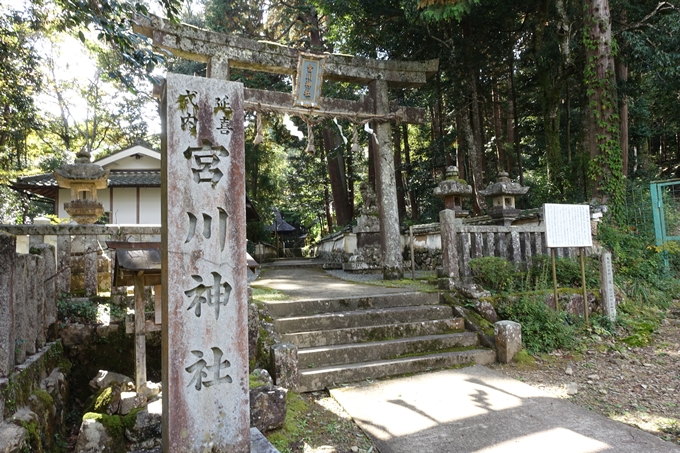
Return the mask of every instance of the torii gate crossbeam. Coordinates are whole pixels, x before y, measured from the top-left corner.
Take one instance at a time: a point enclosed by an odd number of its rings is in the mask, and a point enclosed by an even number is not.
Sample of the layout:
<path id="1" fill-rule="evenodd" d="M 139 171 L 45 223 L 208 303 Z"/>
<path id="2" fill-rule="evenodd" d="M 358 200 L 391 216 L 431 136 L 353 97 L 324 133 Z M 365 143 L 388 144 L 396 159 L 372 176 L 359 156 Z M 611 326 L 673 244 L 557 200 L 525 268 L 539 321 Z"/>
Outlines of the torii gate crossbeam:
<path id="1" fill-rule="evenodd" d="M 293 106 L 292 94 L 269 91 L 246 89 L 244 99 L 245 109 L 255 109 L 265 104 L 269 109 L 299 116 L 331 116 L 352 118 L 356 121 L 376 120 L 373 127 L 378 150 L 375 156 L 376 184 L 381 230 L 381 247 L 383 258 L 383 277 L 389 280 L 403 277 L 403 262 L 402 255 L 390 121 L 413 123 L 425 123 L 425 113 L 423 109 L 401 107 L 397 105 L 391 105 L 388 98 L 388 87 L 413 88 L 424 85 L 428 77 L 438 72 L 438 60 L 412 61 L 377 60 L 337 54 L 324 54 L 324 79 L 368 85 L 371 98 L 361 101 L 321 98 L 319 102 L 320 109 L 308 109 Z M 290 75 L 296 74 L 300 50 L 268 42 L 256 41 L 209 31 L 185 24 L 174 24 L 165 19 L 155 16 L 136 16 L 133 26 L 135 31 L 152 39 L 153 44 L 183 58 L 208 63 L 207 74 L 210 78 L 229 80 L 229 69 L 234 68 Z"/>

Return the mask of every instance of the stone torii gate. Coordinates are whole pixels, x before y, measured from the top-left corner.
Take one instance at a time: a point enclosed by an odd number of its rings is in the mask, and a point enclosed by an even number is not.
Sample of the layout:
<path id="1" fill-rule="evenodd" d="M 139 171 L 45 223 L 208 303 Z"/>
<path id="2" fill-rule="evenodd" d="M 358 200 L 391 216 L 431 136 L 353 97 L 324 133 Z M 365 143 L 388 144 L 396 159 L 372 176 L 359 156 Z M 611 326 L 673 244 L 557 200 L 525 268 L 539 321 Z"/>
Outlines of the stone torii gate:
<path id="1" fill-rule="evenodd" d="M 362 101 L 353 101 L 319 97 L 313 108 L 297 107 L 294 94 L 245 88 L 244 110 L 264 110 L 305 117 L 340 117 L 358 122 L 373 121 L 374 138 L 377 143 L 377 151 L 374 156 L 383 260 L 383 278 L 396 279 L 403 277 L 403 265 L 390 121 L 418 124 L 425 122 L 425 109 L 404 107 L 388 102 L 388 87 L 415 88 L 425 84 L 427 78 L 438 71 L 438 60 L 412 61 L 375 60 L 336 54 L 323 54 L 323 78 L 327 80 L 351 82 L 368 86 L 370 96 Z M 212 32 L 184 24 L 175 24 L 156 16 L 137 16 L 133 30 L 152 39 L 153 44 L 185 59 L 207 63 L 207 77 L 229 81 L 229 68 L 243 69 L 296 76 L 301 52 L 294 48 Z"/>

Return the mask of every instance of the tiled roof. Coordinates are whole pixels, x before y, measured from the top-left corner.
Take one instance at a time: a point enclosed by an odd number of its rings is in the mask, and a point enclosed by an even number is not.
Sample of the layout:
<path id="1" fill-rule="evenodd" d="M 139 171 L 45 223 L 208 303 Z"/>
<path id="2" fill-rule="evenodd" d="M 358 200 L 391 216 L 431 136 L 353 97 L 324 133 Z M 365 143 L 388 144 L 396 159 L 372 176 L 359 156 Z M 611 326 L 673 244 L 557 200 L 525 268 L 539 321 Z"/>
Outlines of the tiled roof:
<path id="1" fill-rule="evenodd" d="M 109 179 L 108 183 L 109 187 L 160 187 L 160 170 L 138 170 L 130 171 L 112 170 L 109 174 Z M 45 174 L 18 178 L 14 185 L 15 187 L 27 189 L 34 187 L 59 187 L 52 173 Z"/>

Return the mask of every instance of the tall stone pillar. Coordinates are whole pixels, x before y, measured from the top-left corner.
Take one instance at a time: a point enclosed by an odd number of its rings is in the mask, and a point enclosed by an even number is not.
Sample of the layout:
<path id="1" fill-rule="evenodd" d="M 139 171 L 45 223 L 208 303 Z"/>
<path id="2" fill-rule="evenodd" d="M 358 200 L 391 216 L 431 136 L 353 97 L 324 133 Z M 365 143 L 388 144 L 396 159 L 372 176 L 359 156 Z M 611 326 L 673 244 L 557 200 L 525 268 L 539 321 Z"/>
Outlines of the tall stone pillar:
<path id="1" fill-rule="evenodd" d="M 380 122 L 374 126 L 378 152 L 374 156 L 374 162 L 376 174 L 376 192 L 379 211 L 381 238 L 381 249 L 383 257 L 383 279 L 399 279 L 403 277 L 403 262 L 397 197 L 391 127 L 389 122 Z M 383 80 L 374 80 L 369 85 L 369 90 L 375 106 L 375 115 L 386 115 L 390 113 L 387 82 Z"/>
<path id="2" fill-rule="evenodd" d="M 220 80 L 168 74 L 163 101 L 162 217 L 163 233 L 163 346 L 162 361 L 163 383 L 163 447 L 165 452 L 249 452 L 250 444 L 248 358 L 244 143 L 243 120 L 243 84 Z"/>
<path id="3" fill-rule="evenodd" d="M 454 210 L 450 209 L 440 210 L 440 228 L 442 255 L 443 277 L 446 278 L 458 280 L 460 275 L 459 257 L 457 245 L 457 230 L 456 226 L 459 221 L 456 217 Z"/>
<path id="4" fill-rule="evenodd" d="M 16 258 L 16 237 L 0 231 L 0 377 L 8 376 L 14 370 L 15 360 L 15 338 L 14 309 L 15 303 L 14 294 Z"/>

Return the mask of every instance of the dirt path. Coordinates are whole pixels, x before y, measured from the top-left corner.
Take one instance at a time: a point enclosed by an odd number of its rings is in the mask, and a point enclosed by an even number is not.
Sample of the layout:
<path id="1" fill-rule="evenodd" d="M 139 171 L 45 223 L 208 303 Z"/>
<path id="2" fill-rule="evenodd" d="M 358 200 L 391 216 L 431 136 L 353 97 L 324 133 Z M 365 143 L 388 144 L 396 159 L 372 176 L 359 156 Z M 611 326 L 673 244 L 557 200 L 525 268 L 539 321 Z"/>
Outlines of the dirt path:
<path id="1" fill-rule="evenodd" d="M 640 428 L 670 442 L 680 445 L 680 321 L 677 309 L 672 316 L 665 320 L 649 346 L 638 348 L 630 348 L 606 341 L 596 342 L 582 354 L 563 353 L 557 352 L 537 358 L 535 364 L 520 365 L 516 364 L 502 365 L 497 364 L 491 367 L 514 378 L 547 391 L 561 398 L 567 398 L 576 404 L 614 419 Z"/>

